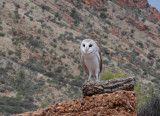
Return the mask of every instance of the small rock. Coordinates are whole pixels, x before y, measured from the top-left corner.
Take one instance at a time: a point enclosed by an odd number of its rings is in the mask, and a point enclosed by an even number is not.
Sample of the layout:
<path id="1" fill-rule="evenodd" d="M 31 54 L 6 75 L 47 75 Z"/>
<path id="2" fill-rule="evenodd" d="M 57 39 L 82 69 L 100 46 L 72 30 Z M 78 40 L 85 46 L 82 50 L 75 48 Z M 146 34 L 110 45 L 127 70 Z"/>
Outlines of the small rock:
<path id="1" fill-rule="evenodd" d="M 109 102 L 109 108 L 113 108 L 114 106 L 115 105 L 111 102 Z"/>
<path id="2" fill-rule="evenodd" d="M 85 103 L 85 101 L 83 99 L 81 102 L 81 105 L 84 105 Z"/>
<path id="3" fill-rule="evenodd" d="M 76 109 L 77 112 L 80 112 L 80 109 Z"/>

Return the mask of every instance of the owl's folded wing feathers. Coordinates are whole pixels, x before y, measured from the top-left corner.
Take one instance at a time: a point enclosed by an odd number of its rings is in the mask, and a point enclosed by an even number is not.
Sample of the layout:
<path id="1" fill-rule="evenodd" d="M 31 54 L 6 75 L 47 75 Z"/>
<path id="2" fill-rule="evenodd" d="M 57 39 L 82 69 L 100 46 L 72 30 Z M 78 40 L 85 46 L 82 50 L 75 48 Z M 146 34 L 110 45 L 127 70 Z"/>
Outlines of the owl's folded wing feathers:
<path id="1" fill-rule="evenodd" d="M 81 62 L 87 74 L 89 75 L 89 71 L 84 61 L 84 58 L 81 53 Z"/>
<path id="2" fill-rule="evenodd" d="M 99 52 L 98 50 L 97 55 L 99 62 L 100 73 L 102 70 L 102 58 L 100 50 Z"/>

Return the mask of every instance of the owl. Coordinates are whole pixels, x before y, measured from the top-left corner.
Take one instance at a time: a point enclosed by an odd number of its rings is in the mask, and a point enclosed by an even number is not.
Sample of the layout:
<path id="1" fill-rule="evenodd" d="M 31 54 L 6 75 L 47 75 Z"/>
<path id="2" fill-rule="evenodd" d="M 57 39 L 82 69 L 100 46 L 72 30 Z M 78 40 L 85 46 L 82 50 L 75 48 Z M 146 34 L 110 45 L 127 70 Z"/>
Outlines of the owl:
<path id="1" fill-rule="evenodd" d="M 100 80 L 99 76 L 102 69 L 102 59 L 99 47 L 98 46 L 94 40 L 90 39 L 86 39 L 82 41 L 80 46 L 81 56 L 81 62 L 85 70 L 89 77 L 88 80 L 89 81 L 93 80 L 98 81 Z"/>

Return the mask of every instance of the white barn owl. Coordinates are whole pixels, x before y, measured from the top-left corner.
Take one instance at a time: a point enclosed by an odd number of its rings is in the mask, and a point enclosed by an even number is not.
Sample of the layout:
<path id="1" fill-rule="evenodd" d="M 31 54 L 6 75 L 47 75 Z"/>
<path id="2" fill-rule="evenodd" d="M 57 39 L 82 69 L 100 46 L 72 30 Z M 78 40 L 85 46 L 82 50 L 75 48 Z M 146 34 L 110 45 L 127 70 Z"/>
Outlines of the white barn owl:
<path id="1" fill-rule="evenodd" d="M 82 64 L 85 69 L 86 72 L 89 76 L 88 81 L 93 80 L 94 80 L 95 77 L 97 82 L 98 81 L 100 80 L 99 76 L 102 69 L 102 59 L 100 51 L 98 46 L 95 41 L 94 41 L 91 39 L 86 39 L 82 41 L 81 44 L 80 48 L 81 52 L 81 60 Z"/>

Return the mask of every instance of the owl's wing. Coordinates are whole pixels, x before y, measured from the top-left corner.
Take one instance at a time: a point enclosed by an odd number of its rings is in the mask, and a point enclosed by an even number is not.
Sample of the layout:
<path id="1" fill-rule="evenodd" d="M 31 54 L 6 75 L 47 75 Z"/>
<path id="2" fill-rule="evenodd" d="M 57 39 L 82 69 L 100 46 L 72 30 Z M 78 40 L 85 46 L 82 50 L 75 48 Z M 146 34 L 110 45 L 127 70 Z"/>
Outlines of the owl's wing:
<path id="1" fill-rule="evenodd" d="M 98 50 L 97 55 L 99 61 L 100 73 L 102 70 L 102 58 L 100 50 L 99 52 Z"/>
<path id="2" fill-rule="evenodd" d="M 89 75 L 89 71 L 84 61 L 84 57 L 82 56 L 82 52 L 81 55 L 81 62 L 87 74 Z"/>

